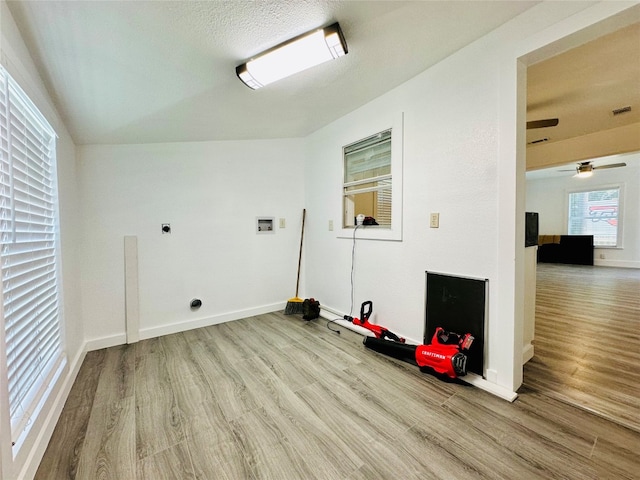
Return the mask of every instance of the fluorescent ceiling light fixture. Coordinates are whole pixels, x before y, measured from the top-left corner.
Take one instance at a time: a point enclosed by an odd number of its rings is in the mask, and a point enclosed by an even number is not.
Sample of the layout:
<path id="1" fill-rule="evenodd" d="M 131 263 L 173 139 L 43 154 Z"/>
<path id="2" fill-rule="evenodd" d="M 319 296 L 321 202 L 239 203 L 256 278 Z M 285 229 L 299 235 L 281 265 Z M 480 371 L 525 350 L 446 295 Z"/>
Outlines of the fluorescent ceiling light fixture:
<path id="1" fill-rule="evenodd" d="M 236 74 L 247 86 L 253 89 L 257 89 L 276 81 L 330 60 L 346 55 L 348 50 L 342 31 L 337 22 L 327 27 L 314 30 L 301 35 L 276 46 L 258 55 L 236 68 Z"/>

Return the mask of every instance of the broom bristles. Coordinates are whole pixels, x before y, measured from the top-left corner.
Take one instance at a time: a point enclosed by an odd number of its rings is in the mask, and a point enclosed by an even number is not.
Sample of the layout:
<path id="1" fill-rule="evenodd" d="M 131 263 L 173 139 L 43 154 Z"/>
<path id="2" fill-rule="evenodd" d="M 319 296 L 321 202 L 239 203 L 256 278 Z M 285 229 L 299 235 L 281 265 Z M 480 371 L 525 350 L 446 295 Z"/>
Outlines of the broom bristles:
<path id="1" fill-rule="evenodd" d="M 304 300 L 298 297 L 293 298 L 289 299 L 285 308 L 284 314 L 286 315 L 295 314 L 299 314 L 303 313 L 303 304 Z"/>

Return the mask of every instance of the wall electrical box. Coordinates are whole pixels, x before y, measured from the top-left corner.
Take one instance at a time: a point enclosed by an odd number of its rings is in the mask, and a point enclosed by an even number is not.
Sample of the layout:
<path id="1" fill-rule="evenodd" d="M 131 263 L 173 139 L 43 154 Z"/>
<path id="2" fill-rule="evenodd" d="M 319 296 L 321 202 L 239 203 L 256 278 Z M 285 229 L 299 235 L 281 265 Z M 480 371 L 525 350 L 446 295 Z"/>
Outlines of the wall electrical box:
<path id="1" fill-rule="evenodd" d="M 266 234 L 275 232 L 274 227 L 275 217 L 256 217 L 256 232 L 259 234 Z"/>

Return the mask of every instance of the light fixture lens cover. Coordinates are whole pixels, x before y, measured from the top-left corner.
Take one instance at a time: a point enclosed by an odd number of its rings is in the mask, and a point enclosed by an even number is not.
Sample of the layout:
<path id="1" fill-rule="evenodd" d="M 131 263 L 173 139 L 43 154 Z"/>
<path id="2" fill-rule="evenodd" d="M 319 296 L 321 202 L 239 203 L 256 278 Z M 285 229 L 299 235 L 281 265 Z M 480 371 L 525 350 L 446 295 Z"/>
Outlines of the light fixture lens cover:
<path id="1" fill-rule="evenodd" d="M 581 178 L 587 178 L 593 175 L 593 165 L 592 165 L 588 163 L 584 163 L 575 168 L 577 172 L 576 177 Z"/>
<path id="2" fill-rule="evenodd" d="M 312 31 L 281 44 L 257 56 L 236 68 L 237 75 L 249 88 L 256 89 L 330 60 L 346 54 L 348 50 L 338 23 L 336 23 L 328 27 Z"/>

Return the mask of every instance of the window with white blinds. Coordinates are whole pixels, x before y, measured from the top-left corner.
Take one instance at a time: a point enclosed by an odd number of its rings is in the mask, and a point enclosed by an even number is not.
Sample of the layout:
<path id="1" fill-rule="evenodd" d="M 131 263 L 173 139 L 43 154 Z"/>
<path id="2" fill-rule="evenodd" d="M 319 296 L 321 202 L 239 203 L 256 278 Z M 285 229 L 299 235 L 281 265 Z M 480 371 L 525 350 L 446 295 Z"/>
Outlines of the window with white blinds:
<path id="1" fill-rule="evenodd" d="M 3 311 L 12 437 L 14 443 L 27 430 L 37 414 L 52 377 L 63 360 L 59 304 L 59 280 L 57 264 L 57 203 L 55 157 L 55 132 L 26 95 L 4 69 L 0 66 L 0 256 L 2 280 Z"/>
<path id="2" fill-rule="evenodd" d="M 377 224 L 390 229 L 392 221 L 392 191 L 391 150 L 392 130 L 387 130 L 354 143 L 343 148 L 344 160 L 343 207 L 343 228 L 355 226 L 355 216 L 359 214 L 374 218 Z"/>
<path id="3" fill-rule="evenodd" d="M 568 197 L 568 235 L 594 235 L 594 247 L 618 247 L 621 238 L 619 234 L 621 226 L 621 217 L 619 213 L 621 205 L 620 185 L 606 188 L 569 192 Z"/>

